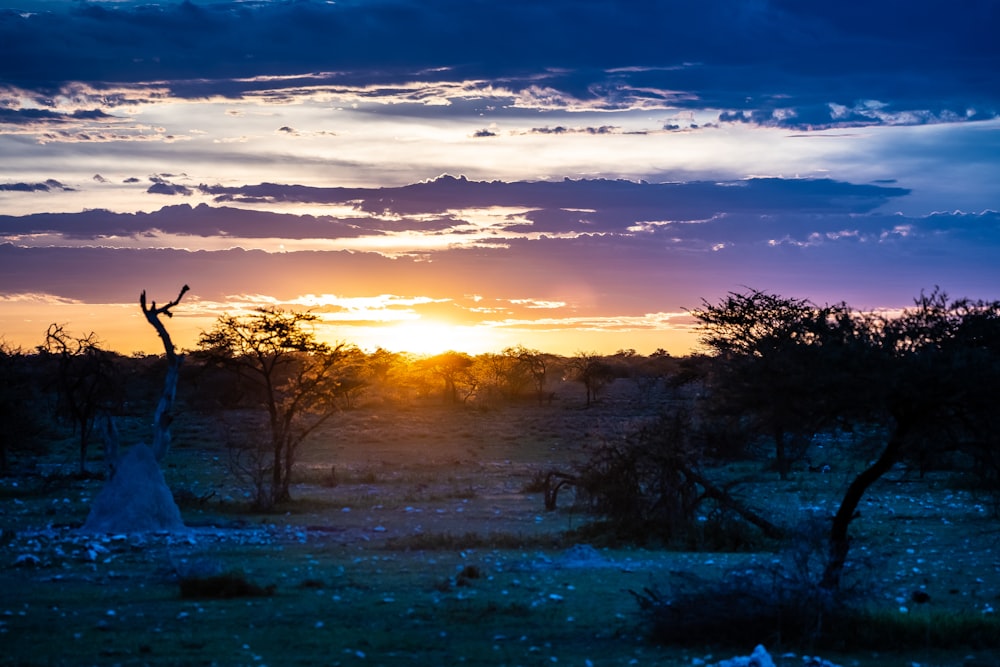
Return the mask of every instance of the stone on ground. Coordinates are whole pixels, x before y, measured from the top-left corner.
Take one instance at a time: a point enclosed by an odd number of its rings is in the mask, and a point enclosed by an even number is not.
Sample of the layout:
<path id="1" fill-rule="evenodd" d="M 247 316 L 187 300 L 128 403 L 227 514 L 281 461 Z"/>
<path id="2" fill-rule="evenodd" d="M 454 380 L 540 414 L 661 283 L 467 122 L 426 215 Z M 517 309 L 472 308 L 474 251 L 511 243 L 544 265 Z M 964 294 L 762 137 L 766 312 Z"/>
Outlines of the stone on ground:
<path id="1" fill-rule="evenodd" d="M 738 657 L 716 663 L 714 667 L 775 667 L 771 657 L 763 645 L 757 645 L 750 656 L 746 656 Z"/>

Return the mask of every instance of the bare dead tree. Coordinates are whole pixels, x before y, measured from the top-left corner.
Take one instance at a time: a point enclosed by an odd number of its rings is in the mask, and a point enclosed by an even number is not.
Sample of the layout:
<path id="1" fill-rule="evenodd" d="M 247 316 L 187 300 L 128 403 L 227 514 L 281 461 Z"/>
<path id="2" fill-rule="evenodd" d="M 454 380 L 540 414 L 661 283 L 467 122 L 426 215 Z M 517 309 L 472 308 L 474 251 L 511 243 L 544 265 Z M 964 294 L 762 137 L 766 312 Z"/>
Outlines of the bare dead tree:
<path id="1" fill-rule="evenodd" d="M 162 306 L 158 306 L 154 300 L 148 307 L 145 289 L 140 296 L 140 304 L 147 321 L 153 326 L 163 343 L 168 364 L 167 372 L 164 384 L 164 389 L 154 414 L 154 432 L 152 449 L 157 461 L 162 461 L 170 447 L 170 425 L 173 419 L 173 407 L 176 397 L 176 387 L 183 356 L 178 355 L 167 330 L 160 319 L 161 315 L 172 317 L 171 309 L 178 305 L 185 294 L 191 288 L 185 283 L 175 299 Z"/>

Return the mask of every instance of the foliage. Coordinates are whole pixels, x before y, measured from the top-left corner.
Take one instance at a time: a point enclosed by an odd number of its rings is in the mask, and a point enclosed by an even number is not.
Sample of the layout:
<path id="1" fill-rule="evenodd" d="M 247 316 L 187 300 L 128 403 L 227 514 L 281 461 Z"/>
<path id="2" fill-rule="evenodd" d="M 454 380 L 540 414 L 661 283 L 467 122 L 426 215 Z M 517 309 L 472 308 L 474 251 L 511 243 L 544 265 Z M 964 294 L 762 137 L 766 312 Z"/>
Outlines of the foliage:
<path id="1" fill-rule="evenodd" d="M 201 334 L 200 355 L 206 362 L 218 365 L 235 373 L 250 386 L 259 406 L 266 414 L 266 452 L 262 451 L 252 436 L 246 451 L 257 491 L 254 504 L 260 509 L 269 509 L 290 498 L 290 477 L 298 448 L 306 438 L 341 409 L 341 403 L 347 390 L 357 391 L 358 374 L 354 349 L 342 344 L 331 346 L 318 340 L 309 326 L 318 319 L 315 315 L 262 307 L 245 316 L 222 315 L 212 330 Z M 256 425 L 251 418 L 246 433 L 253 433 Z"/>
<path id="2" fill-rule="evenodd" d="M 566 366 L 572 379 L 583 384 L 586 394 L 585 406 L 589 407 L 598 400 L 600 393 L 612 382 L 623 374 L 620 368 L 607 359 L 593 352 L 579 352 L 567 361 Z"/>
<path id="3" fill-rule="evenodd" d="M 754 525 L 769 537 L 780 537 L 781 529 L 757 514 L 735 498 L 729 490 L 713 484 L 700 471 L 702 457 L 693 423 L 685 411 L 677 408 L 643 425 L 620 440 L 609 440 L 594 448 L 572 483 L 577 489 L 577 496 L 591 511 L 606 517 L 617 538 L 643 543 L 651 540 L 679 546 L 714 549 L 727 548 L 737 549 L 749 547 L 755 540 L 745 530 L 746 522 Z"/>
<path id="4" fill-rule="evenodd" d="M 79 471 L 81 475 L 86 473 L 86 459 L 96 420 L 102 414 L 110 414 L 118 411 L 124 398 L 122 393 L 123 383 L 116 360 L 116 355 L 102 348 L 95 333 L 80 337 L 69 334 L 62 325 L 52 323 L 47 330 L 45 343 L 38 349 L 43 358 L 53 362 L 53 379 L 59 399 L 56 411 L 70 419 L 79 435 Z"/>
<path id="5" fill-rule="evenodd" d="M 757 433 L 772 438 L 775 449 L 775 466 L 782 479 L 787 479 L 792 463 L 802 457 L 812 436 L 845 416 L 845 404 L 858 388 L 850 385 L 856 368 L 863 360 L 863 349 L 854 344 L 857 319 L 846 305 L 818 307 L 806 300 L 790 299 L 753 290 L 742 293 L 731 293 L 717 305 L 704 302 L 702 308 L 693 312 L 702 329 L 702 343 L 715 353 L 717 359 L 708 368 L 706 379 L 711 389 L 710 418 L 726 421 L 738 415 Z"/>
<path id="6" fill-rule="evenodd" d="M 461 404 L 466 402 L 479 390 L 479 379 L 470 370 L 474 363 L 474 359 L 466 353 L 453 351 L 449 351 L 423 359 L 416 362 L 416 368 L 425 372 L 443 382 L 442 396 L 445 403 L 454 404 Z"/>
<path id="7" fill-rule="evenodd" d="M 778 468 L 787 476 L 789 460 L 784 450 L 788 433 L 806 443 L 818 431 L 847 423 L 884 436 L 874 461 L 849 483 L 830 527 L 828 557 L 820 585 L 829 591 L 839 587 L 850 544 L 848 528 L 867 489 L 902 459 L 930 445 L 955 447 L 975 454 L 988 464 L 997 447 L 993 399 L 1000 391 L 1000 302 L 952 301 L 940 290 L 916 298 L 914 306 L 895 317 L 877 313 L 858 314 L 845 305 L 817 307 L 807 301 L 784 298 L 751 290 L 742 294 L 731 294 L 718 305 L 706 304 L 693 314 L 703 323 L 703 342 L 716 353 L 702 380 L 710 390 L 712 402 L 724 412 L 745 414 L 774 436 Z"/>
<path id="8" fill-rule="evenodd" d="M 39 449 L 36 436 L 42 431 L 44 422 L 39 407 L 41 403 L 38 384 L 31 365 L 31 360 L 21 350 L 10 346 L 0 339 L 0 422 L 3 426 L 0 430 L 0 475 L 7 475 L 10 471 L 10 455 L 16 452 L 24 452 Z"/>
<path id="9" fill-rule="evenodd" d="M 506 356 L 516 359 L 517 363 L 514 367 L 519 375 L 529 377 L 539 406 L 551 402 L 551 396 L 547 391 L 547 384 L 551 367 L 552 367 L 555 356 L 519 345 L 514 347 L 507 348 L 502 352 Z"/>

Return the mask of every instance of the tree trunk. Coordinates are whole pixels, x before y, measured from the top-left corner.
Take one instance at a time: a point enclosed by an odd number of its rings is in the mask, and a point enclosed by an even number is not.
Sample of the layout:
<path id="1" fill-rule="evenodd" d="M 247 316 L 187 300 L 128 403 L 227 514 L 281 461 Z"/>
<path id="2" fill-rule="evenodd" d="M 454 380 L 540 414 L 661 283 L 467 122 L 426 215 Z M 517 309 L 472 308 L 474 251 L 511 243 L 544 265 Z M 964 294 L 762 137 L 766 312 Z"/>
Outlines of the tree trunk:
<path id="1" fill-rule="evenodd" d="M 105 466 L 106 478 L 109 480 L 114 476 L 119 458 L 120 444 L 120 438 L 115 424 L 113 418 L 110 414 L 104 414 L 101 423 L 102 427 L 101 430 L 104 442 Z"/>
<path id="2" fill-rule="evenodd" d="M 705 496 L 714 499 L 721 505 L 733 511 L 746 521 L 758 527 L 766 537 L 773 539 L 781 539 L 786 535 L 784 530 L 748 508 L 724 490 L 714 485 L 690 467 L 683 466 L 679 469 L 690 479 L 705 489 Z"/>
<path id="3" fill-rule="evenodd" d="M 295 443 L 290 435 L 286 439 L 285 450 L 284 475 L 281 489 L 280 500 L 284 502 L 291 499 L 290 492 L 290 478 L 295 456 Z"/>
<path id="4" fill-rule="evenodd" d="M 901 425 L 897 425 L 880 457 L 870 466 L 861 472 L 852 482 L 845 493 L 831 526 L 828 548 L 828 560 L 819 586 L 829 591 L 838 590 L 850 545 L 848 530 L 850 524 L 855 517 L 857 507 L 864 494 L 871 485 L 889 471 L 898 460 L 903 447 L 905 432 Z"/>
<path id="5" fill-rule="evenodd" d="M 283 440 L 276 438 L 273 443 L 272 480 L 270 495 L 270 503 L 272 508 L 280 501 L 283 477 L 282 473 L 283 467 Z"/>
<path id="6" fill-rule="evenodd" d="M 159 308 L 153 301 L 147 308 L 146 291 L 141 291 L 140 304 L 147 321 L 152 325 L 163 342 L 168 366 L 164 389 L 154 415 L 154 433 L 152 450 L 157 461 L 162 461 L 170 448 L 170 436 L 169 427 L 173 419 L 172 410 L 176 395 L 176 386 L 183 357 L 177 354 L 168 332 L 159 318 L 160 314 L 172 317 L 171 308 L 177 305 L 189 289 L 185 283 L 176 299 Z"/>
<path id="7" fill-rule="evenodd" d="M 82 478 L 86 473 L 86 457 L 88 446 L 88 439 L 86 434 L 81 434 L 79 445 L 79 474 Z"/>
<path id="8" fill-rule="evenodd" d="M 776 448 L 775 463 L 781 480 L 784 481 L 788 479 L 789 469 L 789 465 L 786 448 L 785 433 L 783 429 L 779 427 L 775 429 L 774 437 Z"/>
<path id="9" fill-rule="evenodd" d="M 176 386 L 178 381 L 181 357 L 174 355 L 169 361 L 164 385 L 164 389 L 154 414 L 154 431 L 152 449 L 157 460 L 161 462 L 171 447 L 171 437 L 169 427 L 173 420 L 172 408 L 176 398 Z"/>

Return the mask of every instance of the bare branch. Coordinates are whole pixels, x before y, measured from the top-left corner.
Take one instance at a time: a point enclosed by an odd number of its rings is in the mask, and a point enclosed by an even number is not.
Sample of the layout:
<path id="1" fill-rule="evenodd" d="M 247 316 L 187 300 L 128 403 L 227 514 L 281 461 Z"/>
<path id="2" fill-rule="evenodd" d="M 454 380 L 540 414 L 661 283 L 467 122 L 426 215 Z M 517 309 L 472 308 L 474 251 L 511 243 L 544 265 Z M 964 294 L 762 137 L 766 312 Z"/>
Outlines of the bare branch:
<path id="1" fill-rule="evenodd" d="M 170 447 L 170 436 L 169 427 L 173 418 L 171 413 L 176 394 L 176 387 L 182 358 L 176 354 L 175 348 L 165 327 L 159 318 L 160 314 L 172 317 L 171 309 L 179 304 L 184 295 L 190 288 L 186 283 L 180 291 L 176 299 L 158 308 L 154 300 L 148 307 L 145 289 L 140 294 L 140 305 L 147 320 L 154 328 L 163 342 L 168 363 L 168 367 L 164 390 L 154 415 L 154 430 L 153 451 L 158 462 L 164 458 Z"/>
<path id="2" fill-rule="evenodd" d="M 166 329 L 159 319 L 159 315 L 173 316 L 171 309 L 179 304 L 184 295 L 190 288 L 186 283 L 181 289 L 177 298 L 158 308 L 154 300 L 148 308 L 147 306 L 146 293 L 144 289 L 140 296 L 140 304 L 143 312 L 147 320 L 154 328 L 163 342 L 168 360 L 172 362 L 176 359 L 176 354 L 174 346 Z"/>

